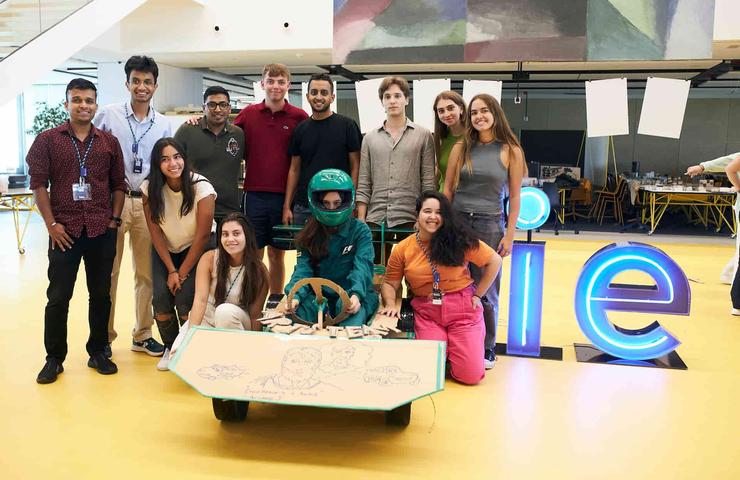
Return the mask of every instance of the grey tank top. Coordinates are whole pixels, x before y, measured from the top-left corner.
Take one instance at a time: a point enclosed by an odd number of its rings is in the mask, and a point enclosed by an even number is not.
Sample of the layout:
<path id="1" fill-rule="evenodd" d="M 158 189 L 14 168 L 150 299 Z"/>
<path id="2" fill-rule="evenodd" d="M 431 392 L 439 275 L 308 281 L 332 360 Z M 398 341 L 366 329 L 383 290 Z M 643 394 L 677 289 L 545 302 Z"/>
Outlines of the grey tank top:
<path id="1" fill-rule="evenodd" d="M 493 142 L 488 144 L 476 144 L 471 151 L 472 173 L 463 165 L 460 174 L 459 184 L 454 196 L 453 205 L 459 212 L 483 214 L 498 216 L 502 215 L 503 202 L 508 186 L 508 169 L 502 164 L 501 153 L 502 144 L 498 142 Z"/>

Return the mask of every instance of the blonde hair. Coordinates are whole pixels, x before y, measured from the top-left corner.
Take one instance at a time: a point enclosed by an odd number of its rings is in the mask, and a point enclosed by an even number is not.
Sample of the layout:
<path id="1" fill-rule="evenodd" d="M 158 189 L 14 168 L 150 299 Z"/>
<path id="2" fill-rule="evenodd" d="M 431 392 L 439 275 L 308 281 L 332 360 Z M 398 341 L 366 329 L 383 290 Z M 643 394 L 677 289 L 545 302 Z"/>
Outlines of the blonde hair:
<path id="1" fill-rule="evenodd" d="M 262 74 L 263 79 L 267 76 L 273 77 L 284 76 L 290 81 L 291 76 L 287 66 L 277 63 L 272 63 L 264 66 Z"/>
<path id="2" fill-rule="evenodd" d="M 472 126 L 471 111 L 472 103 L 477 100 L 483 101 L 492 113 L 493 117 L 493 124 L 492 131 L 494 140 L 508 146 L 511 151 L 516 147 L 521 150 L 521 145 L 517 137 L 512 130 L 500 104 L 493 96 L 486 94 L 478 94 L 472 98 L 468 105 L 467 114 L 467 126 L 463 141 L 462 154 L 463 161 L 457 163 L 455 171 L 453 173 L 453 186 L 452 190 L 455 191 L 459 183 L 460 175 L 463 165 L 469 173 L 472 173 L 472 162 L 471 153 L 474 146 L 479 140 L 479 132 Z M 527 171 L 526 162 L 522 166 L 526 177 Z"/>

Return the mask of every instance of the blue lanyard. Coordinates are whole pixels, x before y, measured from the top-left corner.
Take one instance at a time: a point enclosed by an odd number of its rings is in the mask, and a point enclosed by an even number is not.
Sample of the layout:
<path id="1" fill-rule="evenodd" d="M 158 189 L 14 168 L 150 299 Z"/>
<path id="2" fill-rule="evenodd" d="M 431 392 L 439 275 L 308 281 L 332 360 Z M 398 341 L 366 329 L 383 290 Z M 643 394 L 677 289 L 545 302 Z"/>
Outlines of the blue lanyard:
<path id="1" fill-rule="evenodd" d="M 133 154 L 138 154 L 138 146 L 141 141 L 148 132 L 150 131 L 154 124 L 154 117 L 150 120 L 150 124 L 146 131 L 140 136 L 138 140 L 137 139 L 130 121 L 128 110 L 128 104 L 125 104 L 125 110 L 127 123 L 133 138 L 132 151 Z"/>
<path id="2" fill-rule="evenodd" d="M 426 257 L 430 265 L 432 271 L 433 281 L 433 291 L 439 291 L 439 284 L 441 279 L 435 263 L 432 261 L 431 257 L 426 248 L 420 239 L 418 230 L 415 235 L 416 240 L 420 248 Z"/>
<path id="3" fill-rule="evenodd" d="M 95 135 L 91 131 L 90 136 L 90 140 L 87 146 L 85 151 L 84 156 L 81 154 L 76 142 L 75 137 L 72 131 L 70 129 L 69 133 L 72 144 L 75 150 L 76 155 L 80 166 L 80 176 L 82 180 L 87 176 L 87 169 L 86 164 L 88 156 L 92 148 L 94 140 Z"/>

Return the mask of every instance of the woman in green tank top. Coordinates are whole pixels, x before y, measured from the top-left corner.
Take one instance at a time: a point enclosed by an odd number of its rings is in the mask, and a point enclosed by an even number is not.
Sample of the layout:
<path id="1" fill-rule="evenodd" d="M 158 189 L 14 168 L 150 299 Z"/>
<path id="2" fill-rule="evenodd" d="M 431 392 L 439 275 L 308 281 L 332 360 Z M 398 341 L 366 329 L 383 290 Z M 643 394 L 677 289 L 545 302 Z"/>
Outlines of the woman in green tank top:
<path id="1" fill-rule="evenodd" d="M 440 93 L 435 99 L 433 106 L 435 114 L 434 141 L 439 182 L 439 190 L 444 191 L 445 178 L 449 156 L 454 144 L 462 140 L 466 129 L 466 112 L 464 100 L 457 92 L 447 90 Z"/>

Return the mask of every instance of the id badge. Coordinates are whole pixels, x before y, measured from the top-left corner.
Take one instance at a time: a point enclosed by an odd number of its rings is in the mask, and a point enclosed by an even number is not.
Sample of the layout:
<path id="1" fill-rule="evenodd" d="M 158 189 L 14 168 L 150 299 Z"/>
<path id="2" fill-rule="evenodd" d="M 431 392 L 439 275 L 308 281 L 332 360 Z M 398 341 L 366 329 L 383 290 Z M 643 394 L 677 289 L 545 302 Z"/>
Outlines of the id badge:
<path id="1" fill-rule="evenodd" d="M 442 290 L 434 289 L 432 293 L 432 304 L 435 305 L 442 305 L 442 299 L 443 295 L 441 291 Z"/>
<path id="2" fill-rule="evenodd" d="M 91 192 L 91 185 L 88 183 L 76 183 L 72 185 L 73 201 L 79 201 L 90 200 L 92 199 Z"/>
<path id="3" fill-rule="evenodd" d="M 133 169 L 133 173 L 139 174 L 142 173 L 143 169 L 143 161 L 140 157 L 136 156 L 134 156 Z"/>

